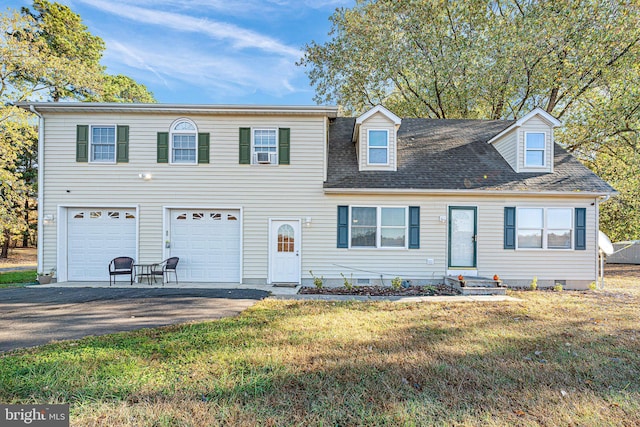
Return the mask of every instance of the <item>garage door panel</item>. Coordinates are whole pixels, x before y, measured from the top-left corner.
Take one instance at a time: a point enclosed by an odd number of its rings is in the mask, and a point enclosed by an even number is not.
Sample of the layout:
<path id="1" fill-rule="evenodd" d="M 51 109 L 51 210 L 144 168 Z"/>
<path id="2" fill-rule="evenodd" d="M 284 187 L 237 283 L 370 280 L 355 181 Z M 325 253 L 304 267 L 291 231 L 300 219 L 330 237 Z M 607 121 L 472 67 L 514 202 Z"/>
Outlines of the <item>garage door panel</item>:
<path id="1" fill-rule="evenodd" d="M 135 259 L 136 247 L 136 226 L 135 215 L 131 209 L 105 208 L 101 209 L 97 208 L 75 208 L 68 211 L 67 220 L 67 260 L 68 280 L 73 281 L 88 281 L 92 280 L 103 281 L 109 280 L 108 265 L 111 259 L 120 256 L 129 256 Z"/>
<path id="2" fill-rule="evenodd" d="M 178 272 L 180 280 L 199 282 L 240 282 L 240 276 L 240 215 L 238 210 L 171 210 L 171 255 L 180 257 Z"/>

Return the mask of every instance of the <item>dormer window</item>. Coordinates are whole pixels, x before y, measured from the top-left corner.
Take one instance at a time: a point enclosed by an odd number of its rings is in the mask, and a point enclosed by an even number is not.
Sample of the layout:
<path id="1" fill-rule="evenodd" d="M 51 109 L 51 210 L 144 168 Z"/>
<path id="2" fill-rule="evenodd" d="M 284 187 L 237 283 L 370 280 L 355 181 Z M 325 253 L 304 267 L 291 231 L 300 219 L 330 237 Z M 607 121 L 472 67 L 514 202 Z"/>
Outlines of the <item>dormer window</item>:
<path id="1" fill-rule="evenodd" d="M 387 165 L 389 162 L 389 134 L 388 130 L 368 130 L 368 164 L 375 165 Z"/>
<path id="2" fill-rule="evenodd" d="M 533 133 L 529 132 L 525 134 L 525 167 L 545 167 L 546 148 L 545 133 Z"/>
<path id="3" fill-rule="evenodd" d="M 397 171 L 397 133 L 401 123 L 401 119 L 383 106 L 379 105 L 357 117 L 355 123 L 352 135 L 352 141 L 354 143 L 360 171 Z"/>
<path id="4" fill-rule="evenodd" d="M 176 121 L 171 128 L 171 134 L 170 138 L 171 144 L 171 163 L 190 164 L 197 164 L 197 127 L 193 122 L 187 119 L 181 119 Z"/>

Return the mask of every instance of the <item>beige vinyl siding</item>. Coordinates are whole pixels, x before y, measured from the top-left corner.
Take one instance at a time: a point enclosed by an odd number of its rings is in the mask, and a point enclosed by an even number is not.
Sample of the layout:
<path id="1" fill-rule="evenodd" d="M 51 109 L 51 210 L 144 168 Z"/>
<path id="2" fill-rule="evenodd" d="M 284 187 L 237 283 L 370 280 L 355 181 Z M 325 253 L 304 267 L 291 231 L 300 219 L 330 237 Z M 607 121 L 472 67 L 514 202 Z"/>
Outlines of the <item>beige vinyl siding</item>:
<path id="1" fill-rule="evenodd" d="M 378 278 L 382 273 L 386 281 L 396 276 L 413 279 L 440 279 L 447 269 L 448 222 L 440 222 L 439 216 L 448 217 L 448 206 L 478 206 L 478 245 L 477 262 L 479 275 L 491 277 L 496 273 L 506 280 L 512 279 L 530 281 L 535 275 L 540 280 L 576 280 L 586 282 L 595 281 L 596 233 L 594 199 L 572 199 L 520 197 L 510 200 L 503 197 L 461 196 L 341 195 L 326 195 L 332 208 L 316 214 L 312 227 L 303 229 L 304 247 L 311 246 L 313 250 L 303 252 L 303 273 L 311 268 L 316 276 L 339 277 L 339 273 L 356 278 Z M 421 206 L 420 249 L 336 249 L 336 209 L 337 205 L 382 206 Z M 587 207 L 587 250 L 503 250 L 504 206 L 559 207 Z M 434 259 L 434 265 L 427 264 L 427 259 Z"/>
<path id="2" fill-rule="evenodd" d="M 553 128 L 546 122 L 537 116 L 534 116 L 521 126 L 518 133 L 518 172 L 540 171 L 553 172 Z M 541 133 L 545 134 L 546 149 L 545 156 L 545 167 L 526 167 L 525 162 L 525 134 L 530 132 Z"/>
<path id="3" fill-rule="evenodd" d="M 496 149 L 509 164 L 514 171 L 517 171 L 517 137 L 518 133 L 517 130 L 513 130 L 506 134 L 493 144 Z"/>
<path id="4" fill-rule="evenodd" d="M 198 132 L 210 132 L 210 164 L 186 165 L 156 164 L 156 132 L 167 132 L 171 124 L 180 115 L 112 115 L 100 114 L 66 115 L 48 114 L 45 121 L 45 163 L 44 214 L 57 214 L 57 206 L 77 205 L 124 206 L 139 205 L 139 262 L 156 262 L 164 257 L 163 214 L 164 206 L 199 207 L 231 207 L 243 209 L 243 279 L 263 279 L 267 277 L 268 257 L 268 218 L 306 217 L 323 205 L 322 183 L 323 179 L 324 132 L 323 117 L 227 116 L 189 116 L 198 125 Z M 76 124 L 111 123 L 130 126 L 129 162 L 122 164 L 92 164 L 75 162 Z M 240 165 L 238 159 L 238 132 L 240 127 L 262 127 L 286 127 L 291 129 L 291 165 Z M 44 226 L 44 269 L 55 267 L 57 262 L 56 241 L 57 226 L 53 224 Z M 146 182 L 137 176 L 141 173 L 151 173 L 152 179 Z"/>
<path id="5" fill-rule="evenodd" d="M 360 170 L 387 170 L 396 171 L 396 141 L 395 126 L 393 122 L 383 114 L 379 112 L 368 118 L 361 124 L 359 132 L 359 152 L 358 158 L 360 166 Z M 388 130 L 388 155 L 389 165 L 368 165 L 368 130 Z"/>

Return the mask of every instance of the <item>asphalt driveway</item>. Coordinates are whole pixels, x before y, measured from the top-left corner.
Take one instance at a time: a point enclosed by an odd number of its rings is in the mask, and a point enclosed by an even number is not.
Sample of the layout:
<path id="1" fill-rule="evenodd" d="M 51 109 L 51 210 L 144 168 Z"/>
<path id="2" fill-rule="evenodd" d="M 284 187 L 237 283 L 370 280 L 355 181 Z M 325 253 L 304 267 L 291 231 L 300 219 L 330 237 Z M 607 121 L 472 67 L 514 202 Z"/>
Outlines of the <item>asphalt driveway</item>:
<path id="1" fill-rule="evenodd" d="M 73 289 L 57 288 L 16 288 L 0 290 L 0 352 L 26 347 L 36 346 L 59 340 L 76 339 L 92 335 L 101 335 L 123 331 L 196 321 L 210 320 L 236 315 L 267 296 L 268 292 L 252 289 L 168 289 L 77 288 Z"/>

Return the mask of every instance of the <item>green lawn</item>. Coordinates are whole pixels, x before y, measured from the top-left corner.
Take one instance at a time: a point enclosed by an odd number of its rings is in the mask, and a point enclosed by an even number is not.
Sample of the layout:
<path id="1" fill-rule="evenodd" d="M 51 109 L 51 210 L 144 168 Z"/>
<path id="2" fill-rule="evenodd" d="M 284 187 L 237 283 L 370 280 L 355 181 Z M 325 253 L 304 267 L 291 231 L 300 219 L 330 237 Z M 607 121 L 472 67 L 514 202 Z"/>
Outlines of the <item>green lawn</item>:
<path id="1" fill-rule="evenodd" d="M 638 279 L 620 279 L 601 292 L 511 292 L 524 301 L 516 303 L 338 303 L 264 300 L 236 318 L 90 338 L 11 353 L 0 358 L 0 403 L 71 403 L 71 425 L 133 426 L 282 425 L 389 425 L 481 425 L 486 426 L 537 425 L 640 425 L 640 295 Z"/>
<path id="2" fill-rule="evenodd" d="M 14 287 L 19 286 L 23 286 L 26 284 L 32 284 L 36 283 L 36 270 L 26 270 L 24 271 L 8 272 L 0 273 L 0 288 Z"/>

